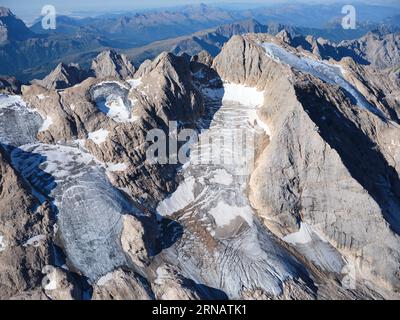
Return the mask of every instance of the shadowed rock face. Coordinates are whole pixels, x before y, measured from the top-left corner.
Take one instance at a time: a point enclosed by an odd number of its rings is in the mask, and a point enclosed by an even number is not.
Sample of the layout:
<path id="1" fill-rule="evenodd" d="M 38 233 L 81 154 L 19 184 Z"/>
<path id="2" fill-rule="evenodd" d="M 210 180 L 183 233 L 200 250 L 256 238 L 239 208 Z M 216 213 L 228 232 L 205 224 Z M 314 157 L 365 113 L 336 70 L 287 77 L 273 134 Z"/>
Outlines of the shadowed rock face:
<path id="1" fill-rule="evenodd" d="M 27 39 L 33 35 L 33 33 L 26 26 L 23 21 L 17 18 L 9 9 L 4 7 L 0 7 L 0 44 L 4 43 L 8 41 L 17 40 L 19 41 Z"/>
<path id="2" fill-rule="evenodd" d="M 0 149 L 0 239 L 0 299 L 3 300 L 18 296 L 27 299 L 31 295 L 35 295 L 40 296 L 42 275 L 41 270 L 44 265 L 51 263 L 51 252 L 50 217 L 50 210 L 47 204 L 41 205 L 32 195 L 29 188 L 10 164 L 9 156 L 1 144 Z M 41 240 L 36 242 L 28 240 L 38 236 L 42 235 Z"/>
<path id="3" fill-rule="evenodd" d="M 1 93 L 16 94 L 20 94 L 21 92 L 21 83 L 14 77 L 0 77 L 0 91 Z"/>

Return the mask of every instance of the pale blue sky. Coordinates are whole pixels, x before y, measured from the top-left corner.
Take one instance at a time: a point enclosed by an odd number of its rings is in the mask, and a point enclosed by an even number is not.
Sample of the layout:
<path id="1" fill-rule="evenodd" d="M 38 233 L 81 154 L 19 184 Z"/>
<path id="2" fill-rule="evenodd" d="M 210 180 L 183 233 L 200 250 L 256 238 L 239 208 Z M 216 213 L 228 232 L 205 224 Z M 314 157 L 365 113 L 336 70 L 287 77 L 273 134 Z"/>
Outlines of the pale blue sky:
<path id="1" fill-rule="evenodd" d="M 92 13 L 97 12 L 115 12 L 127 10 L 141 10 L 147 8 L 153 8 L 192 4 L 198 4 L 203 3 L 210 4 L 239 3 L 251 3 L 263 5 L 282 3 L 291 3 L 295 2 L 300 3 L 312 3 L 343 2 L 352 2 L 348 0 L 303 0 L 252 0 L 248 1 L 244 0 L 111 0 L 23 0 L 0 0 L 0 6 L 8 7 L 18 16 L 28 22 L 39 16 L 42 8 L 45 4 L 50 4 L 55 6 L 59 14 L 66 14 L 75 11 L 87 11 Z M 358 0 L 353 2 L 360 2 L 378 4 L 394 5 L 399 4 L 399 0 Z"/>

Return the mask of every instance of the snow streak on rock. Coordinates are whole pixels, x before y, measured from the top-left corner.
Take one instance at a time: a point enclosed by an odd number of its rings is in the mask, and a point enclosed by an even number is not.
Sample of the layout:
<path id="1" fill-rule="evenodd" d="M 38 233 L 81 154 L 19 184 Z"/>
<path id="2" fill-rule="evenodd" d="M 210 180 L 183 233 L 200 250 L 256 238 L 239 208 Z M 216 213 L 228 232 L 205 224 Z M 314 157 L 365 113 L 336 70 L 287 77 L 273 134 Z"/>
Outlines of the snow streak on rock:
<path id="1" fill-rule="evenodd" d="M 344 78 L 343 69 L 338 66 L 306 57 L 300 57 L 273 43 L 264 43 L 263 47 L 266 51 L 267 55 L 276 60 L 289 65 L 295 69 L 312 75 L 328 83 L 338 85 L 351 95 L 356 101 L 358 106 L 367 110 L 381 117 L 385 118 L 383 113 L 368 102 L 362 94 Z"/>

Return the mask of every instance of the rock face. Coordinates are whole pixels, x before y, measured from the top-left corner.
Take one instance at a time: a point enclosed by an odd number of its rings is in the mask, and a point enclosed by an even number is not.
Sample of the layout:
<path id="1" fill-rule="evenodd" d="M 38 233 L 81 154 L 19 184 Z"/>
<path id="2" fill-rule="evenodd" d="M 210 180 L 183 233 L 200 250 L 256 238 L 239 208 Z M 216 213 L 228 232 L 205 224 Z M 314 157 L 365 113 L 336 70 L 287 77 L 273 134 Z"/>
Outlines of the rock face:
<path id="1" fill-rule="evenodd" d="M 202 51 L 206 51 L 214 57 L 220 52 L 222 47 L 232 36 L 250 33 L 266 33 L 275 34 L 282 30 L 285 27 L 283 25 L 271 23 L 267 25 L 263 25 L 254 19 L 248 19 L 233 23 L 223 25 L 209 32 L 199 33 L 185 39 L 178 41 L 171 50 L 176 55 L 186 53 L 192 55 L 198 54 Z"/>
<path id="2" fill-rule="evenodd" d="M 265 103 L 259 114 L 271 129 L 270 143 L 261 152 L 250 182 L 250 200 L 269 228 L 282 239 L 294 244 L 297 249 L 319 266 L 330 269 L 333 265 L 305 253 L 312 247 L 318 247 L 318 241 L 327 241 L 351 264 L 356 278 L 374 282 L 379 293 L 379 287 L 390 286 L 395 293 L 400 285 L 397 271 L 399 264 L 399 222 L 398 218 L 399 198 L 399 186 L 397 161 L 399 154 L 397 150 L 386 147 L 382 140 L 392 139 L 391 143 L 398 144 L 398 139 L 392 135 L 399 130 L 397 126 L 353 105 L 338 88 L 310 75 L 281 64 L 267 56 L 260 43 L 274 40 L 267 37 L 248 36 L 233 38 L 214 62 L 215 69 L 226 80 L 260 88 L 265 91 Z M 310 240 L 290 240 L 292 234 L 310 234 Z M 373 228 L 374 240 L 369 240 Z M 333 259 L 331 255 L 322 259 Z"/>
<path id="3" fill-rule="evenodd" d="M 41 270 L 44 266 L 50 262 L 50 210 L 48 204 L 44 203 L 40 205 L 35 198 L 31 195 L 28 187 L 16 173 L 10 164 L 6 152 L 2 146 L 0 146 L 0 271 L 0 299 L 11 299 L 19 294 L 19 298 L 29 297 L 31 295 L 40 294 L 41 288 L 41 282 L 43 277 Z"/>
<path id="4" fill-rule="evenodd" d="M 122 233 L 121 234 L 121 244 L 123 249 L 129 258 L 132 263 L 136 266 L 140 268 L 144 268 L 149 261 L 150 255 L 147 249 L 150 244 L 145 242 L 145 231 L 141 223 L 136 219 L 132 216 L 124 216 Z"/>
<path id="5" fill-rule="evenodd" d="M 0 44 L 13 40 L 24 40 L 28 38 L 34 34 L 26 27 L 23 21 L 17 18 L 9 9 L 4 7 L 0 7 Z"/>
<path id="6" fill-rule="evenodd" d="M 361 58 L 367 61 L 377 68 L 387 68 L 391 66 L 398 66 L 400 63 L 400 33 L 392 33 L 383 35 L 378 32 L 370 32 L 366 35 L 359 39 L 351 41 L 344 41 L 339 44 L 339 48 L 350 50 L 356 53 Z"/>
<path id="7" fill-rule="evenodd" d="M 14 77 L 0 77 L 0 93 L 13 94 L 20 94 L 21 92 L 21 83 Z"/>
<path id="8" fill-rule="evenodd" d="M 73 64 L 65 65 L 64 63 L 60 63 L 51 73 L 42 80 L 37 80 L 32 82 L 42 86 L 50 90 L 55 89 L 64 89 L 75 85 L 83 81 L 88 75 L 87 71 L 82 70 L 80 66 Z"/>
<path id="9" fill-rule="evenodd" d="M 111 78 L 124 79 L 133 77 L 135 70 L 131 63 L 130 63 L 125 55 L 120 55 L 112 50 L 108 50 L 101 53 L 93 60 L 92 65 L 92 70 L 95 76 L 100 79 L 107 78 Z"/>
<path id="10" fill-rule="evenodd" d="M 99 280 L 93 289 L 93 293 L 92 300 L 148 300 L 154 299 L 154 295 L 148 285 L 138 275 L 120 270 L 117 270 L 112 273 L 105 276 Z"/>
<path id="11" fill-rule="evenodd" d="M 277 37 L 294 48 L 300 47 L 303 49 L 311 52 L 318 57 L 328 60 L 331 58 L 338 61 L 346 57 L 350 57 L 357 63 L 361 65 L 369 65 L 374 68 L 379 69 L 385 69 L 400 65 L 399 53 L 400 43 L 400 33 L 382 33 L 378 31 L 369 32 L 364 36 L 358 39 L 343 41 L 339 43 L 335 43 L 319 37 L 296 35 L 292 35 L 283 29 Z"/>

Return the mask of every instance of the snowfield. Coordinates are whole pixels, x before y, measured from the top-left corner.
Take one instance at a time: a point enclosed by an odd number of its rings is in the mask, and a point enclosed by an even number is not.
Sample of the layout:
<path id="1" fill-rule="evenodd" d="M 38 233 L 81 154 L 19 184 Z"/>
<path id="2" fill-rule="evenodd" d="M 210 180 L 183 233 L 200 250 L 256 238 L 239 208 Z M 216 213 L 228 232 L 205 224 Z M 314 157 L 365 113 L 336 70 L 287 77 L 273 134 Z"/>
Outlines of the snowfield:
<path id="1" fill-rule="evenodd" d="M 99 145 L 105 142 L 106 141 L 109 134 L 109 131 L 104 129 L 101 129 L 94 132 L 92 132 L 88 134 L 88 138 L 94 142 L 95 144 Z"/>

